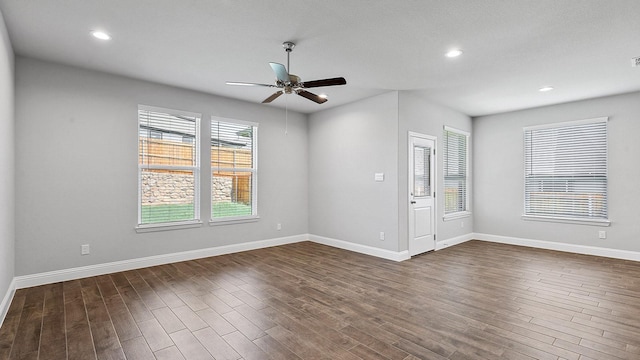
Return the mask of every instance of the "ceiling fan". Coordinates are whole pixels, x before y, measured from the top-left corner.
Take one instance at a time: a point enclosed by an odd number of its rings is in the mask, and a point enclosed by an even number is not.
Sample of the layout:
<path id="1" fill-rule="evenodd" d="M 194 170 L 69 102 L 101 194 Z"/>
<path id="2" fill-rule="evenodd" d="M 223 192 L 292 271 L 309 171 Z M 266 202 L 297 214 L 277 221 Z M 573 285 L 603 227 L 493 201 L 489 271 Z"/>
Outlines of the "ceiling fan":
<path id="1" fill-rule="evenodd" d="M 326 97 L 323 97 L 307 91 L 305 89 L 328 86 L 345 85 L 347 81 L 342 77 L 332 78 L 303 82 L 300 77 L 289 73 L 289 61 L 290 53 L 296 45 L 292 42 L 287 41 L 282 44 L 287 54 L 287 68 L 283 64 L 272 62 L 269 63 L 276 76 L 276 80 L 275 84 L 265 84 L 238 82 L 226 82 L 227 85 L 253 86 L 277 88 L 279 89 L 261 103 L 269 103 L 283 94 L 290 94 L 294 93 L 317 103 L 321 104 L 327 101 Z"/>

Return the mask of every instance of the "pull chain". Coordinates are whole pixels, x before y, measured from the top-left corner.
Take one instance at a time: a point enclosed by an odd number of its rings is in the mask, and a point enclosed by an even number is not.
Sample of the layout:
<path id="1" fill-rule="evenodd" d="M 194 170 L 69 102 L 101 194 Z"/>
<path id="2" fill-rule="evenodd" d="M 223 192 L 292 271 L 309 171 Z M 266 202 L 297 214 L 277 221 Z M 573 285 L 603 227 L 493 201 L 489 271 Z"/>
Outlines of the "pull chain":
<path id="1" fill-rule="evenodd" d="M 287 135 L 288 133 L 288 97 L 286 93 L 285 96 L 285 130 L 284 134 Z"/>

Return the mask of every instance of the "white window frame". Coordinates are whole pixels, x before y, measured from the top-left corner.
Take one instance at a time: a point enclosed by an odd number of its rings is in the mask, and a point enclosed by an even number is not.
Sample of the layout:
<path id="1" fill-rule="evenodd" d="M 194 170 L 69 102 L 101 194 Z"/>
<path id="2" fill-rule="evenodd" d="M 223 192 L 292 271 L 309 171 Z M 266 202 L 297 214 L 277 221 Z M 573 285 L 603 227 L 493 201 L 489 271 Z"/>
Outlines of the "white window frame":
<path id="1" fill-rule="evenodd" d="M 202 114 L 179 110 L 143 105 L 138 105 L 137 120 L 138 144 L 140 141 L 140 111 L 148 111 L 168 114 L 175 116 L 196 117 L 195 130 L 195 164 L 191 166 L 155 165 L 145 164 L 140 164 L 140 150 L 138 145 L 138 154 L 137 158 L 138 164 L 138 217 L 136 231 L 141 232 L 158 231 L 197 227 L 202 225 L 200 218 L 200 143 L 201 140 L 200 133 Z M 184 170 L 193 171 L 194 181 L 194 218 L 190 220 L 142 224 L 142 188 L 141 184 L 142 178 L 142 171 L 147 169 Z"/>
<path id="2" fill-rule="evenodd" d="M 588 225 L 603 226 L 609 226 L 610 222 L 608 215 L 608 205 L 609 201 L 608 184 L 608 117 L 601 117 L 596 118 L 547 124 L 527 127 L 523 127 L 523 188 L 523 212 L 522 219 L 527 220 L 553 222 Z M 527 188 L 526 184 L 527 178 L 527 171 L 526 167 L 527 161 L 526 136 L 528 131 L 532 131 L 544 129 L 551 129 L 592 124 L 597 123 L 605 123 L 605 150 L 605 157 L 606 161 L 605 170 L 605 205 L 607 218 L 571 217 L 567 217 L 552 215 L 535 215 L 527 212 Z"/>
<path id="3" fill-rule="evenodd" d="M 470 207 L 470 197 L 471 193 L 470 182 L 470 159 L 469 155 L 470 151 L 470 133 L 462 130 L 447 126 L 444 126 L 443 137 L 443 194 L 443 213 L 444 211 L 443 221 L 453 220 L 468 217 L 470 217 L 472 213 Z M 466 165 L 465 174 L 465 210 L 446 213 L 446 204 L 444 203 L 446 187 L 446 170 L 444 167 L 447 162 L 445 159 L 448 156 L 446 147 L 447 141 L 447 132 L 451 132 L 466 137 L 466 142 L 465 163 Z"/>
<path id="4" fill-rule="evenodd" d="M 252 181 L 251 182 L 251 206 L 252 214 L 250 215 L 216 218 L 214 218 L 213 209 L 213 189 L 211 189 L 210 199 L 211 217 L 208 224 L 214 226 L 258 221 L 260 217 L 258 214 L 258 133 L 259 125 L 258 123 L 234 119 L 215 116 L 211 116 L 211 122 L 209 127 L 212 128 L 214 123 L 223 122 L 221 123 L 237 124 L 252 127 L 252 168 L 227 168 L 210 166 L 209 172 L 212 180 L 214 171 L 238 171 L 238 170 L 251 172 Z M 214 135 L 211 131 L 209 141 L 211 141 Z M 211 180 L 209 187 L 213 186 Z M 210 150 L 210 144 L 208 149 Z"/>

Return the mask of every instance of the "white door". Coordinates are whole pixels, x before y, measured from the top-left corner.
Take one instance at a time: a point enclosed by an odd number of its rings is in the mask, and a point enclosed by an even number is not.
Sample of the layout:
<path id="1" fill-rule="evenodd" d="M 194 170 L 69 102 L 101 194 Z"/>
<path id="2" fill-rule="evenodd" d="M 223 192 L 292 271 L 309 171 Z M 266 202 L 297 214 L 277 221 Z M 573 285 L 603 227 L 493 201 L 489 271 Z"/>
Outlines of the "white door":
<path id="1" fill-rule="evenodd" d="M 435 145 L 436 139 L 430 136 L 413 133 L 409 133 L 409 233 L 409 252 L 411 256 L 423 253 L 435 249 L 435 190 Z"/>

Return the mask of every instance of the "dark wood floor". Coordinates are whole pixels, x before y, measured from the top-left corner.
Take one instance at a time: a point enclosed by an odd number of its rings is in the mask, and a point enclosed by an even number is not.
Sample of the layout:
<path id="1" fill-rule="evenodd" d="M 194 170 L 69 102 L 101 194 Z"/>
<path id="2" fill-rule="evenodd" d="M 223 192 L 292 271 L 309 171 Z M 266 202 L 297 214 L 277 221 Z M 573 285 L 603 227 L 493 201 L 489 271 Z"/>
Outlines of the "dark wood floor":
<path id="1" fill-rule="evenodd" d="M 136 270 L 18 290 L 0 332 L 0 359 L 383 359 L 640 359 L 640 263 L 473 241 L 397 263 L 307 242 Z"/>

